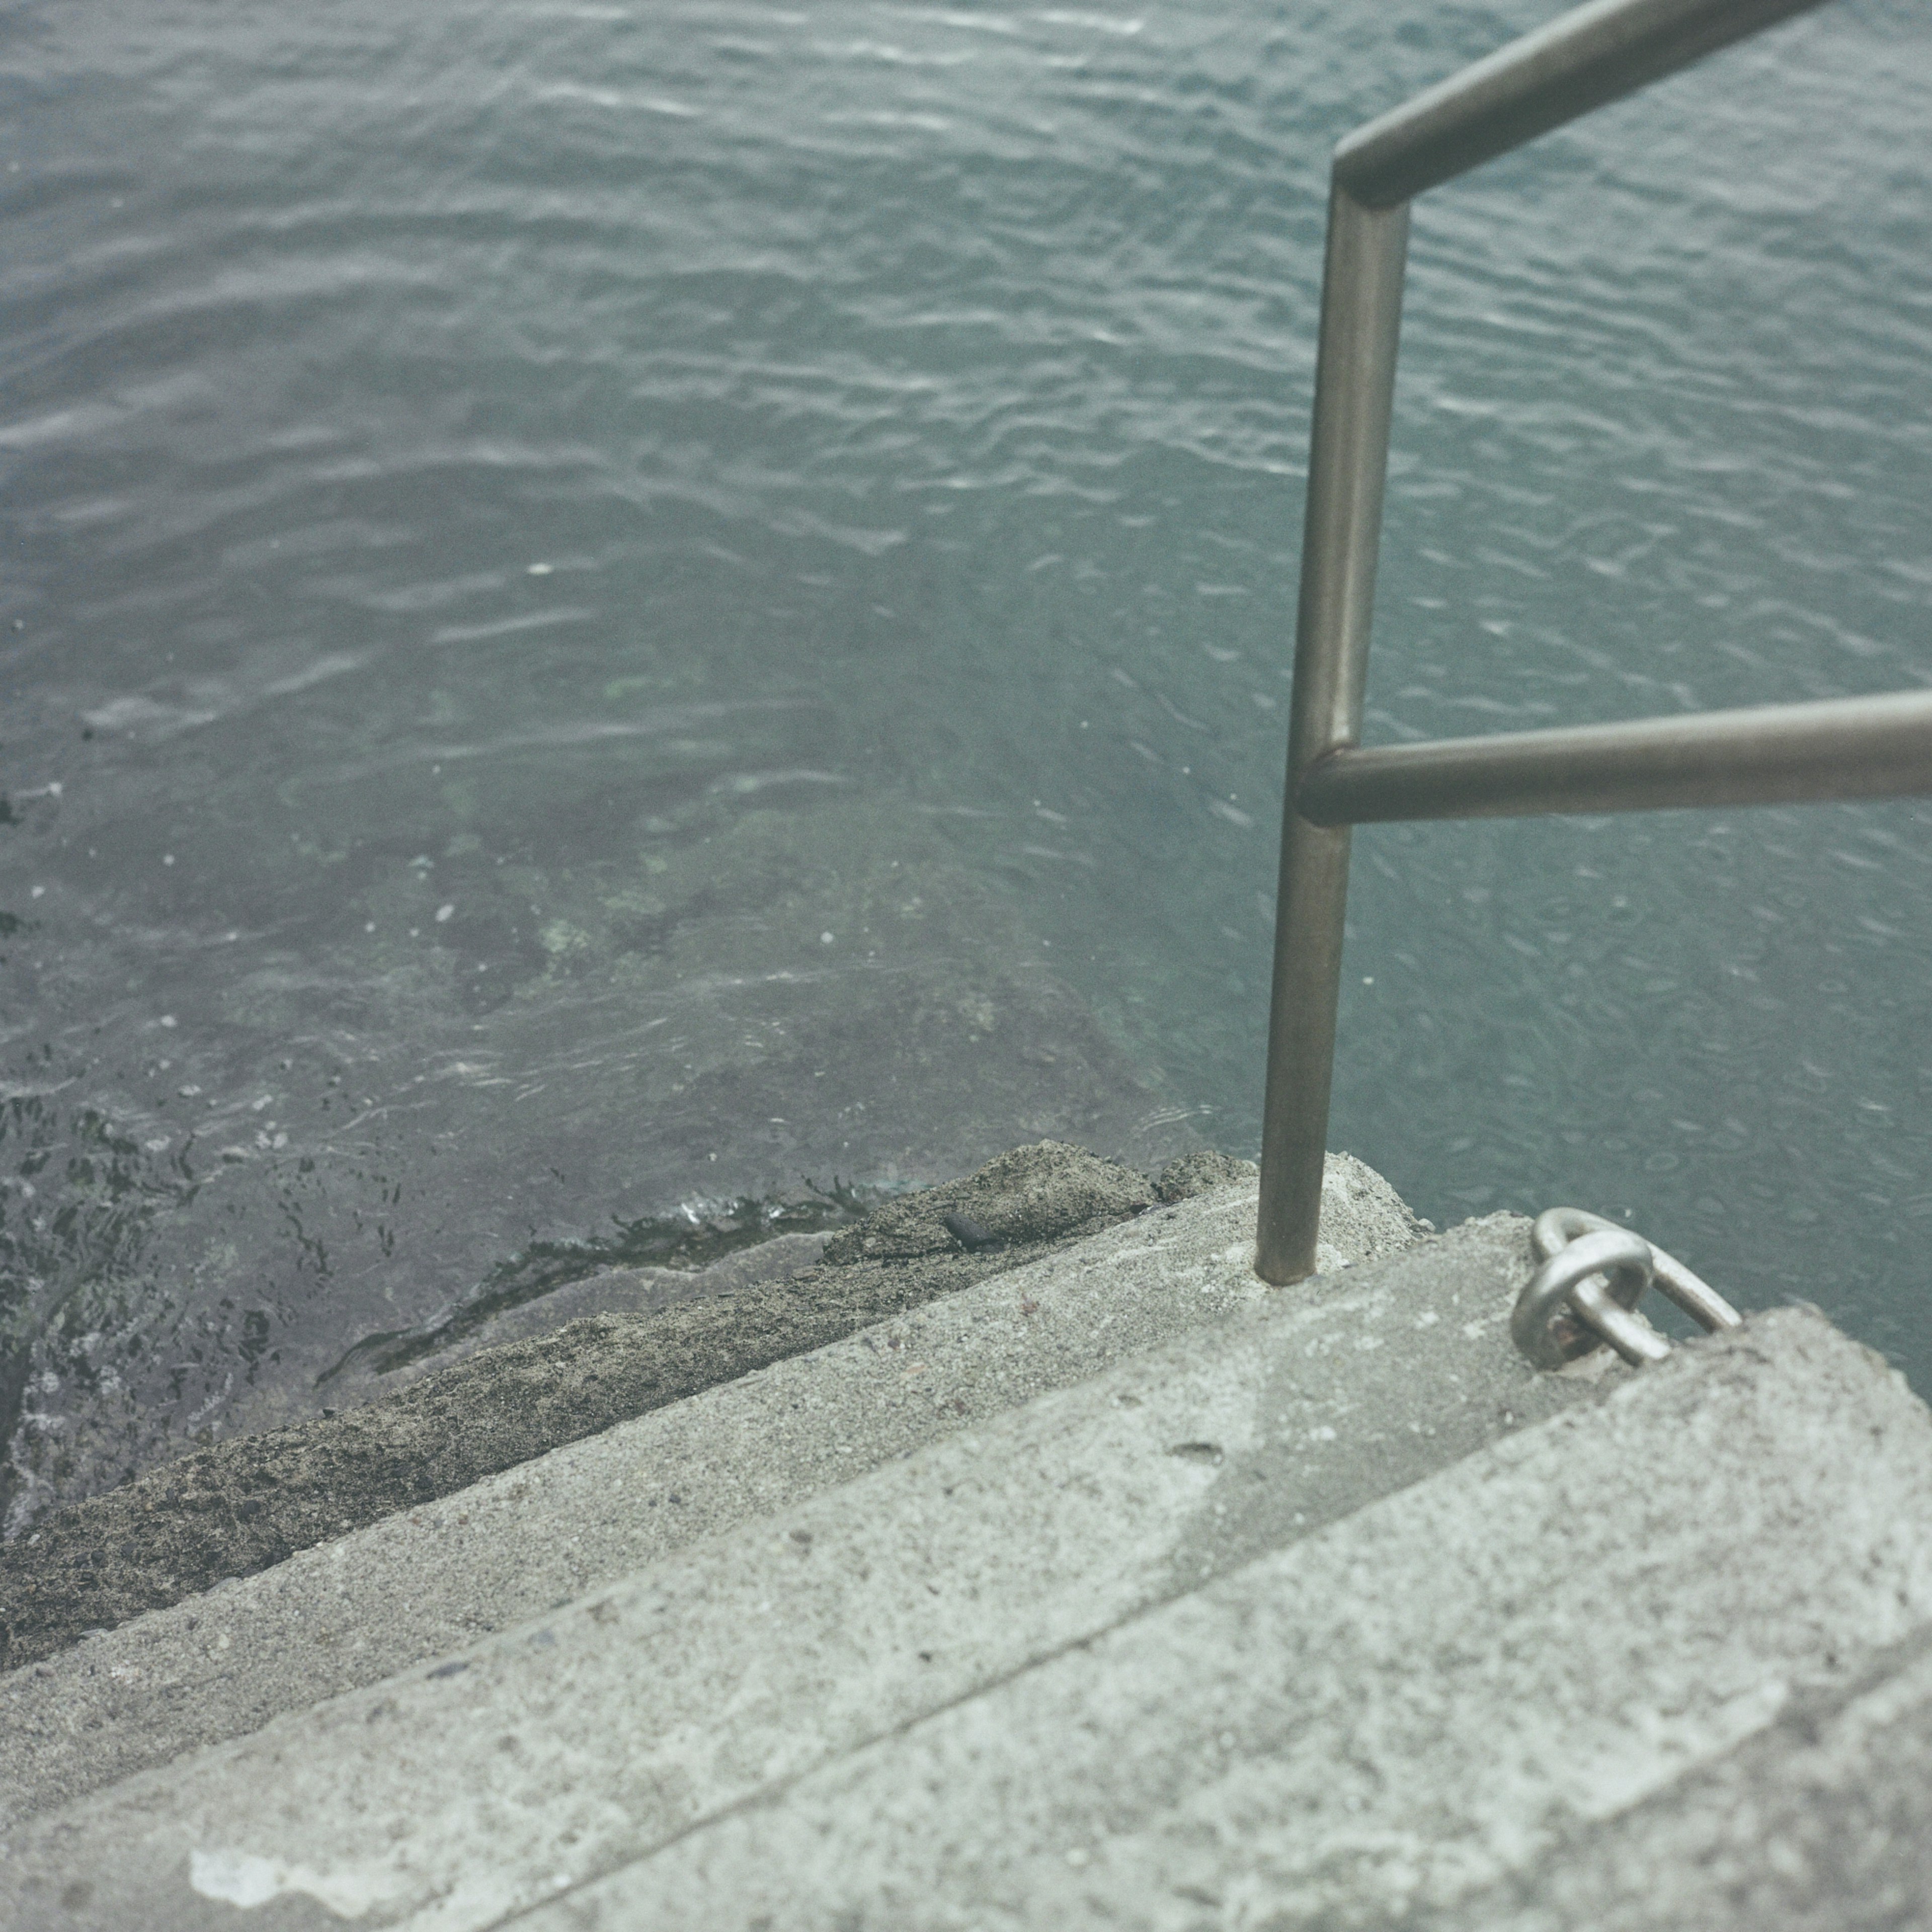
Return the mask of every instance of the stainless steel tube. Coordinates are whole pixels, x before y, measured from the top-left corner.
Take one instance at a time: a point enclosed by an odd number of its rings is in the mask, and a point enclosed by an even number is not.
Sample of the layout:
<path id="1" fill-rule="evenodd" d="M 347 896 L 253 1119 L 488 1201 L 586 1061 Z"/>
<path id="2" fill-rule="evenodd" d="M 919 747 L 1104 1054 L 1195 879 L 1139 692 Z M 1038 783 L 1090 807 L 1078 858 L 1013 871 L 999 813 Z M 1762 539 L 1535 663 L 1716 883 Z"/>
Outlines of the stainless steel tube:
<path id="1" fill-rule="evenodd" d="M 1277 1285 L 1304 1278 L 1314 1269 L 1339 992 L 1351 824 L 1373 818 L 1618 809 L 1928 792 L 1925 694 L 1370 751 L 1358 748 L 1387 458 L 1410 197 L 1433 185 L 1819 2 L 1816 0 L 1591 0 L 1359 130 L 1340 145 L 1334 162 L 1312 435 L 1270 1019 L 1256 1271 Z"/>
<path id="2" fill-rule="evenodd" d="M 1506 46 L 1349 135 L 1336 151 L 1334 178 L 1366 206 L 1390 207 L 1726 46 L 1819 3 L 1820 0 L 1592 0 Z"/>
<path id="3" fill-rule="evenodd" d="M 1331 192 L 1312 430 L 1278 895 L 1256 1268 L 1263 1279 L 1281 1285 L 1313 1272 L 1334 1051 L 1348 862 L 1348 832 L 1312 824 L 1294 807 L 1300 777 L 1324 754 L 1358 739 L 1382 514 L 1408 232 L 1407 207 L 1371 211 L 1338 186 Z"/>
<path id="4" fill-rule="evenodd" d="M 1300 815 L 1316 825 L 1338 826 L 1380 820 L 1610 812 L 1932 794 L 1932 692 L 1912 692 L 1336 752 L 1303 767 L 1295 798 Z"/>

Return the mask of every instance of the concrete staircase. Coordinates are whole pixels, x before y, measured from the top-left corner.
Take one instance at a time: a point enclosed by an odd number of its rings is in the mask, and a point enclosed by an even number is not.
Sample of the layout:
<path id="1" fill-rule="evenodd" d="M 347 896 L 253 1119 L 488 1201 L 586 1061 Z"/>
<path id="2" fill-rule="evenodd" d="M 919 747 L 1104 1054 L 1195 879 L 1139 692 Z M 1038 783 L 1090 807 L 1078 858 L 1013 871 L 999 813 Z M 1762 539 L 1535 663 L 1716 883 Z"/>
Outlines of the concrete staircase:
<path id="1" fill-rule="evenodd" d="M 1264 1291 L 1250 1273 L 1254 1190 L 1234 1185 L 1169 1207 L 100 1636 L 0 1681 L 0 1923 L 23 1927 L 781 1928 L 1897 1925 L 1932 1920 L 1932 1417 L 1884 1365 L 1807 1310 L 1779 1310 L 1643 1372 L 1534 1374 L 1508 1344 L 1508 1307 L 1529 1270 L 1526 1222 L 1499 1216 L 1346 1267 L 1388 1223 L 1372 1175 L 1336 1166 L 1323 1228 L 1336 1268 L 1298 1290 Z"/>

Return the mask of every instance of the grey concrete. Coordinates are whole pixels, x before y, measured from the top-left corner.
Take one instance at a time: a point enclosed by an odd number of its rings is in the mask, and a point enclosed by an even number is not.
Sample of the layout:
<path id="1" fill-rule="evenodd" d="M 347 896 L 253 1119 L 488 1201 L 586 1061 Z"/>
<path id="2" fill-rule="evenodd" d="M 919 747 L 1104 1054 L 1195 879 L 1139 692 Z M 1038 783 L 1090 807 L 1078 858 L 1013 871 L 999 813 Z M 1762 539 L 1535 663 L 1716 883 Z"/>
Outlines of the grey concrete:
<path id="1" fill-rule="evenodd" d="M 1650 1802 L 1654 1832 L 1630 1847 L 1694 1857 L 1700 1833 L 1670 1828 L 1674 1796 L 1767 1733 L 1796 1700 L 1846 1685 L 1882 1648 L 1924 1634 L 1932 1616 L 1932 1418 L 1883 1364 L 1808 1311 L 1778 1310 L 1622 1384 L 1603 1402 L 1556 1418 L 1295 1544 L 800 1776 L 767 1778 L 757 1802 L 735 1807 L 590 1887 L 553 1880 L 560 1898 L 518 1921 L 531 1932 L 801 1928 L 1375 1924 L 1471 1904 L 1474 1927 L 1510 1876 Z M 1886 1684 L 1882 1671 L 1864 1703 L 1814 1747 L 1863 1790 L 1923 1766 L 1923 1670 Z M 1735 1869 L 1754 1850 L 1760 1927 L 1802 1924 L 1763 1878 L 1821 1853 L 1856 1880 L 1864 1847 L 1831 1847 L 1816 1827 L 1786 1846 L 1762 1828 L 1801 1810 L 1805 1770 L 1787 1760 L 1768 1814 L 1711 1805 L 1701 1822 Z M 1616 1874 L 1616 1924 L 1702 1928 L 1707 1875 L 1664 1864 Z M 1876 1923 L 1926 1924 L 1924 1860 L 1866 1858 L 1895 1884 Z M 1592 1925 L 1591 1870 L 1580 1872 L 1566 1912 L 1522 1922 Z M 1886 1829 L 1924 1812 L 1922 1795 L 1886 1790 L 1876 1810 Z M 1860 1742 L 1873 1732 L 1911 1746 L 1875 1766 Z"/>
<path id="2" fill-rule="evenodd" d="M 1580 1821 L 1530 1867 L 1445 1912 L 1405 1916 L 1412 1932 L 1642 1932 L 1664 1924 L 1708 1932 L 1869 1932 L 1932 1924 L 1932 1630 L 1922 1629 L 1912 1640 L 1883 1653 L 1850 1686 L 1795 1696 L 1775 1723 L 1728 1756 L 1609 1821 Z"/>
<path id="3" fill-rule="evenodd" d="M 20 1924 L 172 1927 L 208 1924 L 218 1900 L 252 1905 L 255 1924 L 295 1926 L 352 1913 L 363 1924 L 481 1927 L 663 1848 L 790 1781 L 853 1758 L 930 1714 L 984 1696 L 1159 1604 L 1336 1520 L 1551 1411 L 1593 1398 L 1588 1382 L 1534 1376 L 1508 1346 L 1508 1309 L 1528 1267 L 1522 1221 L 1496 1216 L 1293 1296 L 1256 1291 L 1250 1277 L 1252 1191 L 1189 1202 L 923 1313 L 956 1317 L 982 1359 L 1006 1352 L 1052 1307 L 1072 1334 L 1094 1330 L 1148 1298 L 1240 1297 L 1224 1318 L 774 1516 L 693 1546 L 538 1622 L 10 1828 L 5 1900 Z M 872 1394 L 922 1385 L 932 1365 L 886 1336 Z M 768 1464 L 832 1424 L 866 1427 L 861 1400 L 765 1441 Z"/>
<path id="4" fill-rule="evenodd" d="M 736 1292 L 629 1313 L 603 1311 L 534 1339 L 485 1350 L 365 1407 L 229 1441 L 187 1456 L 128 1486 L 46 1516 L 26 1535 L 0 1547 L 0 1666 L 10 1670 L 52 1655 L 94 1628 L 112 1628 L 391 1515 L 424 1505 L 556 1448 L 909 1311 L 1153 1206 L 1155 1188 L 1144 1176 L 1079 1149 L 1046 1142 L 1008 1151 L 973 1176 L 893 1202 L 825 1246 L 826 1265 L 739 1286 Z M 1419 1224 L 1379 1181 L 1350 1207 L 1364 1254 L 1414 1238 Z M 947 1229 L 942 1216 L 957 1208 L 984 1227 L 969 1246 Z"/>
<path id="5" fill-rule="evenodd" d="M 1043 1262 L 979 1282 L 881 1326 L 736 1380 L 296 1556 L 271 1569 L 135 1621 L 0 1679 L 0 1826 L 190 1750 L 254 1731 L 272 1718 L 474 1642 L 481 1634 L 535 1617 L 695 1540 L 765 1515 L 1198 1327 L 1239 1316 L 1270 1297 L 1248 1270 L 1256 1193 L 1252 1180 L 1124 1225 Z M 1331 1266 L 1391 1252 L 1414 1237 L 1414 1223 L 1386 1182 L 1342 1155 L 1332 1162 L 1324 1228 Z M 983 1197 L 958 1183 L 942 1197 L 992 1216 Z M 1295 1306 L 1332 1292 L 1326 1282 L 1294 1296 Z M 1496 1263 L 1500 1286 L 1514 1258 Z"/>

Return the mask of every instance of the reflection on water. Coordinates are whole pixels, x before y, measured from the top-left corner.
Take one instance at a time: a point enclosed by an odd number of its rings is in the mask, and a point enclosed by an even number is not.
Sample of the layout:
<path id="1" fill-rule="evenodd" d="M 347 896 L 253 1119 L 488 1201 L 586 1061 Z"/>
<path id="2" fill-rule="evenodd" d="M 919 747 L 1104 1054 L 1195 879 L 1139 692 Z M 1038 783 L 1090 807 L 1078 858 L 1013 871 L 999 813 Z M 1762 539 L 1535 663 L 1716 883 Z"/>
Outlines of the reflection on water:
<path id="1" fill-rule="evenodd" d="M 0 333 L 12 562 L 0 579 L 0 1419 L 12 1432 L 8 1520 L 113 1480 L 188 1438 L 313 1412 L 345 1354 L 451 1335 L 622 1230 L 688 1230 L 740 1203 L 905 1186 L 1047 1133 L 1146 1165 L 1201 1140 L 1252 1152 L 1326 148 L 1348 127 L 1552 11 L 1543 6 L 887 4 L 268 8 L 242 20 L 184 4 L 48 0 L 20 17 L 0 95 Z M 1928 25 L 1902 4 L 1827 8 L 1427 199 L 1417 211 L 1370 712 L 1383 739 L 1922 686 L 1930 677 Z M 1334 1132 L 1436 1219 L 1564 1199 L 1631 1217 L 1746 1305 L 1803 1294 L 1932 1382 L 1910 1236 L 1932 1213 L 1927 808 L 1907 805 L 1360 832 Z"/>

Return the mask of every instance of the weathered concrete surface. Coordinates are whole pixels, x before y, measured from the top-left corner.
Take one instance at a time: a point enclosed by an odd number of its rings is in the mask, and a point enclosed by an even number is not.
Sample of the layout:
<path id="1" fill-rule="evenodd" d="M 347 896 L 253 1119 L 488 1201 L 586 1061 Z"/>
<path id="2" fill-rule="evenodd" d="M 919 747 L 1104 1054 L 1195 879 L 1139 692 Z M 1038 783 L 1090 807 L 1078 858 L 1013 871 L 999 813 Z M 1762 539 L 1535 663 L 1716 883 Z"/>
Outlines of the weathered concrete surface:
<path id="1" fill-rule="evenodd" d="M 1852 1684 L 1795 1695 L 1775 1723 L 1726 1756 L 1612 1820 L 1581 1821 L 1531 1866 L 1446 1912 L 1417 1913 L 1400 1922 L 1412 1932 L 1644 1932 L 1663 1924 L 1707 1932 L 1876 1932 L 1932 1924 L 1932 1631 L 1922 1629 L 1911 1640 L 1880 1654 Z"/>
<path id="2" fill-rule="evenodd" d="M 532 1624 L 9 1830 L 10 1905 L 22 1922 L 163 1928 L 205 1923 L 215 1898 L 260 1899 L 260 1924 L 303 1924 L 320 1900 L 365 1922 L 481 1928 L 550 1895 L 560 1873 L 586 1880 L 946 1707 L 1336 1519 L 1549 1412 L 1595 1396 L 1587 1382 L 1534 1376 L 1508 1346 L 1508 1308 L 1528 1268 L 1524 1222 L 1500 1216 L 1367 1265 L 1305 1297 L 1258 1296 L 1241 1312 L 771 1517 L 708 1540 Z M 1047 1293 L 1056 1274 L 1085 1292 L 1065 1318 L 1095 1323 L 1135 1272 L 1184 1292 L 1189 1272 L 1245 1267 L 1246 1239 L 1176 1270 L 1159 1255 L 1169 1228 L 1218 1218 L 1211 1196 L 972 1292 L 998 1322 L 1004 1298 Z M 63 1918 L 55 1902 L 77 1882 L 92 1887 L 85 1912 Z M 964 1296 L 926 1313 L 962 1313 Z"/>
<path id="3" fill-rule="evenodd" d="M 1257 1177 L 1256 1165 L 1212 1150 L 1201 1150 L 1176 1157 L 1162 1168 L 1155 1188 L 1158 1199 L 1170 1203 Z M 1418 1228 L 1433 1232 L 1433 1224 L 1420 1221 Z"/>
<path id="4" fill-rule="evenodd" d="M 781 1783 L 622 1870 L 520 1920 L 535 1932 L 702 1928 L 1303 1925 L 1373 1924 L 1468 1904 L 1479 1925 L 1496 1888 L 1550 1850 L 1654 1802 L 1630 1850 L 1694 1851 L 1699 1834 L 1669 1828 L 1673 1796 L 1699 1778 L 1734 1778 L 1741 1797 L 1780 1756 L 1766 1734 L 1796 1699 L 1854 1681 L 1876 1650 L 1924 1633 L 1932 1616 L 1932 1418 L 1895 1376 L 1809 1311 L 1778 1310 L 1624 1383 L 1600 1403 L 1552 1418 L 1306 1540 L 823 1766 Z M 1822 1922 L 1815 1830 L 1784 1855 L 1748 1810 L 1728 1814 L 1721 1799 L 1708 1807 L 1734 1870 L 1755 1839 L 1756 1927 Z M 1924 1763 L 1922 1721 L 1900 1721 L 1888 1762 L 1862 1758 L 1851 1716 L 1837 1761 L 1855 1799 L 1836 1810 L 1892 1828 L 1925 1806 L 1889 1782 Z M 1709 1875 L 1664 1864 L 1623 1866 L 1612 1883 L 1624 1925 L 1701 1927 Z M 1883 1924 L 1927 1923 L 1923 1858 L 1847 1846 L 1838 1856 L 1900 1885 Z M 1870 1714 L 1924 1706 L 1922 1672 L 1868 1691 Z M 1580 1870 L 1564 1916 L 1524 1923 L 1604 1924 L 1588 1885 L 1602 1865 Z M 1795 1814 L 1804 1770 L 1788 1757 L 1768 1782 Z M 1727 1758 L 1765 1738 L 1763 1766 Z"/>
<path id="5" fill-rule="evenodd" d="M 340 1364 L 323 1386 L 334 1412 L 379 1400 L 488 1349 L 548 1335 L 582 1317 L 617 1313 L 647 1314 L 686 1301 L 718 1299 L 804 1272 L 820 1263 L 830 1232 L 779 1234 L 693 1269 L 649 1265 L 610 1268 L 554 1287 L 530 1300 L 494 1312 L 475 1329 L 448 1335 L 448 1320 L 434 1350 L 393 1367 L 378 1367 L 368 1359 L 373 1351 Z"/>
<path id="6" fill-rule="evenodd" d="M 1192 1329 L 1236 1317 L 1274 1298 L 1250 1271 L 1256 1191 L 1251 1180 L 1134 1221 L 806 1355 L 789 1359 L 491 1478 L 434 1506 L 397 1515 L 0 1678 L 0 1825 L 192 1749 L 255 1730 L 271 1718 L 470 1644 L 485 1632 L 527 1620 L 698 1539 L 769 1514 Z M 1332 1156 L 1324 1200 L 1324 1251 L 1330 1264 L 1386 1254 L 1412 1238 L 1414 1224 L 1388 1185 L 1358 1161 Z M 1520 1228 L 1481 1238 L 1497 1300 L 1526 1264 Z M 1294 1295 L 1292 1304 L 1328 1310 L 1334 1282 Z M 1198 1162 L 1178 1178 L 1185 1186 L 1204 1178 Z M 983 1214 L 983 1197 L 949 1192 Z M 1322 1317 L 1331 1336 L 1340 1306 Z"/>
<path id="7" fill-rule="evenodd" d="M 122 1490 L 50 1516 L 29 1535 L 0 1549 L 0 1668 L 11 1670 L 51 1655 L 92 1629 L 114 1627 L 401 1510 L 417 1508 L 554 1449 L 958 1291 L 1151 1205 L 1154 1188 L 1142 1175 L 1076 1149 L 1046 1142 L 1002 1156 L 974 1178 L 891 1204 L 828 1247 L 829 1264 L 725 1295 L 633 1313 L 600 1312 L 539 1338 L 487 1351 L 361 1409 L 235 1440 L 184 1457 Z M 1355 1205 L 1358 1256 L 1412 1238 L 1420 1226 L 1378 1180 L 1371 1232 L 1370 1189 Z M 969 1252 L 939 1219 L 956 1206 L 988 1224 L 1000 1242 Z M 872 1252 L 874 1224 L 887 1230 Z"/>
<path id="8" fill-rule="evenodd" d="M 1000 1156 L 969 1178 L 904 1196 L 872 1212 L 856 1226 L 835 1234 L 824 1251 L 828 1263 L 910 1260 L 960 1252 L 963 1245 L 1024 1246 L 1090 1231 L 1135 1215 L 1155 1202 L 1155 1186 L 1132 1170 L 1085 1155 L 1071 1159 L 1072 1150 L 1055 1150 L 1055 1157 L 1043 1159 L 1042 1148 L 1019 1148 Z M 957 1228 L 961 1216 L 976 1232 L 962 1238 Z"/>

